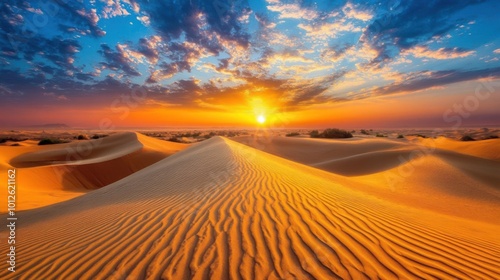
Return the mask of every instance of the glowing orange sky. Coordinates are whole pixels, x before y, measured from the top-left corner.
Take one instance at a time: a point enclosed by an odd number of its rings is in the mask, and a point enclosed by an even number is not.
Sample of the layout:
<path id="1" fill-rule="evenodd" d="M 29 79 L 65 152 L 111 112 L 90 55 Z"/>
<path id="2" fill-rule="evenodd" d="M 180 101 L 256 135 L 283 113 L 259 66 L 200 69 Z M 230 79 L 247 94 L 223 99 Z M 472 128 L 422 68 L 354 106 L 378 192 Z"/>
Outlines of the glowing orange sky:
<path id="1" fill-rule="evenodd" d="M 108 106 L 104 107 L 81 108 L 67 106 L 53 107 L 47 106 L 43 111 L 33 105 L 38 110 L 29 107 L 8 109 L 2 123 L 3 127 L 13 127 L 27 123 L 35 124 L 56 123 L 64 123 L 76 127 L 100 128 L 110 129 L 124 127 L 258 127 L 256 118 L 261 114 L 266 117 L 265 127 L 276 128 L 313 127 L 341 127 L 348 128 L 371 127 L 391 127 L 420 126 L 449 127 L 456 123 L 443 120 L 443 114 L 457 105 L 463 104 L 468 99 L 472 100 L 477 83 L 467 82 L 441 88 L 428 90 L 415 93 L 387 96 L 344 102 L 314 105 L 303 108 L 290 108 L 276 106 L 277 100 L 265 100 L 265 95 L 240 104 L 241 100 L 230 95 L 226 100 L 227 106 L 221 103 L 219 108 L 186 108 L 178 106 L 165 107 L 156 105 L 135 108 L 123 106 L 112 109 Z M 467 112 L 470 116 L 462 118 L 462 125 L 495 125 L 495 119 L 500 101 L 500 94 L 491 94 L 487 100 L 480 101 L 477 109 Z M 454 111 L 449 116 L 459 116 Z"/>

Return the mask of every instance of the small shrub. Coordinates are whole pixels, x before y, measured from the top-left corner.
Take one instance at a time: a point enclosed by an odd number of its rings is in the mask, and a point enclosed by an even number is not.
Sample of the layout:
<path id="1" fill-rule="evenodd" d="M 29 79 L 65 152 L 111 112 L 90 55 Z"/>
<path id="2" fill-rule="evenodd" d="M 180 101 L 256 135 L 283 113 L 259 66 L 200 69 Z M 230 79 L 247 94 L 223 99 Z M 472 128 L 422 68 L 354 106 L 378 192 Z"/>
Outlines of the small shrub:
<path id="1" fill-rule="evenodd" d="M 400 135 L 397 136 L 398 139 L 404 139 L 405 137 L 404 136 L 400 134 Z"/>
<path id="2" fill-rule="evenodd" d="M 213 137 L 217 135 L 215 132 L 211 131 L 210 133 L 204 135 L 203 137 L 206 139 L 211 139 L 209 138 Z"/>
<path id="3" fill-rule="evenodd" d="M 497 139 L 500 137 L 496 135 L 490 135 L 484 138 L 485 140 L 492 139 Z"/>
<path id="4" fill-rule="evenodd" d="M 361 129 L 360 133 L 361 131 L 361 134 L 365 135 L 369 135 L 371 134 L 367 131 L 363 129 Z"/>
<path id="5" fill-rule="evenodd" d="M 377 132 L 376 137 L 388 137 L 382 134 L 378 133 Z"/>
<path id="6" fill-rule="evenodd" d="M 328 128 L 330 129 L 325 129 L 323 132 L 319 133 L 318 130 L 314 130 L 310 132 L 311 139 L 312 138 L 352 138 L 353 136 L 349 131 L 333 128 L 334 129 Z"/>
<path id="7" fill-rule="evenodd" d="M 420 134 L 410 134 L 407 136 L 413 136 L 423 138 L 429 138 L 427 136 Z"/>
<path id="8" fill-rule="evenodd" d="M 15 144 L 11 144 L 10 146 L 22 146 L 18 143 L 13 143 Z"/>
<path id="9" fill-rule="evenodd" d="M 465 136 L 461 137 L 460 141 L 475 141 L 475 139 L 469 135 L 463 135 Z"/>
<path id="10" fill-rule="evenodd" d="M 175 137 L 171 137 L 168 139 L 166 140 L 169 141 L 178 143 L 182 143 L 182 141 L 178 139 L 178 138 L 174 136 Z"/>
<path id="11" fill-rule="evenodd" d="M 15 142 L 19 142 L 27 140 L 28 139 L 23 139 L 11 137 L 7 137 L 5 138 L 0 138 L 0 143 L 4 143 L 8 141 Z"/>
<path id="12" fill-rule="evenodd" d="M 176 135 L 176 137 L 180 137 L 180 138 L 184 137 L 189 138 L 198 138 L 201 134 L 201 132 L 196 132 L 190 133 L 192 132 L 189 132 L 185 133 L 180 133 Z"/>
<path id="13" fill-rule="evenodd" d="M 299 136 L 301 134 L 297 132 L 290 132 L 292 133 L 287 133 L 286 136 L 289 137 Z"/>
<path id="14" fill-rule="evenodd" d="M 59 144 L 66 143 L 69 141 L 64 141 L 60 139 L 54 139 L 46 138 L 39 141 L 38 145 L 44 145 Z"/>
<path id="15" fill-rule="evenodd" d="M 320 134 L 318 130 L 314 130 L 310 132 L 310 137 L 313 138 L 319 138 L 320 136 Z"/>
<path id="16" fill-rule="evenodd" d="M 343 130 L 334 128 L 332 129 L 327 129 L 322 133 L 325 139 L 326 138 L 352 138 L 353 136 L 351 133 L 345 130 Z"/>
<path id="17" fill-rule="evenodd" d="M 78 135 L 77 138 L 77 140 L 88 140 L 89 139 L 88 136 L 84 135 Z"/>
<path id="18" fill-rule="evenodd" d="M 95 134 L 90 138 L 95 140 L 96 139 L 103 138 L 109 136 L 106 134 Z"/>

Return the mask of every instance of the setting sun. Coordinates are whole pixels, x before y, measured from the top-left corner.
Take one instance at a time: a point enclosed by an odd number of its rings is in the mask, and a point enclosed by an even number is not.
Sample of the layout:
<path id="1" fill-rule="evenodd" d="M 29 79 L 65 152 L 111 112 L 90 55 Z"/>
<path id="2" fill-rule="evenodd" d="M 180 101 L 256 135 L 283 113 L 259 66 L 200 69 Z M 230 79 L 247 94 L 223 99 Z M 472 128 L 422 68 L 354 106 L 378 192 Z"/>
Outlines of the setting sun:
<path id="1" fill-rule="evenodd" d="M 266 120 L 266 119 L 263 115 L 259 115 L 257 118 L 257 122 L 261 124 L 263 124 Z"/>

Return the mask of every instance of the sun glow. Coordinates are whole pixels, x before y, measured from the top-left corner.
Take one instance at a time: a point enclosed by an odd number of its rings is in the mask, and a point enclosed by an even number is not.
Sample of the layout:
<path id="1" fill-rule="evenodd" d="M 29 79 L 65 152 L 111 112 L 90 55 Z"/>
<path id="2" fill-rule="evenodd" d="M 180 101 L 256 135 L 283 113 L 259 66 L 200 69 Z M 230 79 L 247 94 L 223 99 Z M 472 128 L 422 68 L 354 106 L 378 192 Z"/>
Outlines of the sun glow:
<path id="1" fill-rule="evenodd" d="M 261 124 L 263 124 L 266 120 L 265 116 L 261 115 L 260 114 L 257 118 L 257 122 Z"/>

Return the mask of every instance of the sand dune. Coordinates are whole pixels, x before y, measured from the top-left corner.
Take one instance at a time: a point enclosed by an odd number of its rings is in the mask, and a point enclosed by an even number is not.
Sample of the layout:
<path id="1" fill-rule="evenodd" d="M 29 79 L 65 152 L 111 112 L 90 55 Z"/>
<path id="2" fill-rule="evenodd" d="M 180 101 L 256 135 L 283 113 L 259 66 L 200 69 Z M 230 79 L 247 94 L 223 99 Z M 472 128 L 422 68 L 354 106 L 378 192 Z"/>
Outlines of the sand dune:
<path id="1" fill-rule="evenodd" d="M 0 147 L 1 156 L 0 160 L 1 164 L 0 169 L 5 170 L 12 167 L 17 169 L 18 197 L 18 210 L 29 209 L 51 204 L 81 195 L 89 190 L 100 188 L 121 179 L 178 151 L 184 149 L 187 145 L 159 140 L 135 133 L 118 133 L 108 137 L 89 141 L 80 141 L 64 144 L 41 146 L 9 147 Z M 2 204 L 3 211 L 6 204 Z"/>
<path id="2" fill-rule="evenodd" d="M 500 139 L 471 142 L 462 142 L 441 138 L 436 140 L 428 139 L 411 141 L 386 139 L 322 139 L 275 137 L 263 138 L 247 136 L 233 138 L 239 142 L 285 158 L 350 178 L 343 183 L 351 187 L 390 201 L 447 214 L 489 222 L 497 221 L 500 214 L 500 172 L 500 163 L 495 160 L 495 152 L 500 143 Z"/>
<path id="3" fill-rule="evenodd" d="M 383 200 L 347 186 L 351 179 L 274 156 L 224 138 L 216 137 L 186 149 L 110 185 L 65 202 L 20 213 L 18 218 L 24 225 L 18 229 L 19 240 L 18 251 L 20 262 L 16 272 L 19 279 L 152 279 L 420 279 L 496 279 L 500 273 L 500 243 L 498 223 L 486 223 L 458 218 Z M 7 277 L 6 263 L 0 263 L 0 277 Z M 6 251 L 6 242 L 1 242 L 0 249 Z"/>
<path id="4" fill-rule="evenodd" d="M 309 165 L 318 164 L 332 160 L 350 157 L 373 152 L 379 152 L 407 147 L 407 141 L 382 139 L 373 138 L 369 139 L 357 138 L 344 139 L 340 140 L 301 138 L 273 136 L 265 137 L 240 136 L 231 138 L 236 141 L 266 152 L 298 162 Z"/>
<path id="5" fill-rule="evenodd" d="M 422 144 L 428 146 L 435 147 L 441 149 L 454 151 L 454 152 L 466 154 L 488 159 L 499 160 L 500 162 L 500 139 L 494 139 L 475 141 L 459 141 L 443 137 L 440 137 L 436 139 L 421 139 Z"/>

